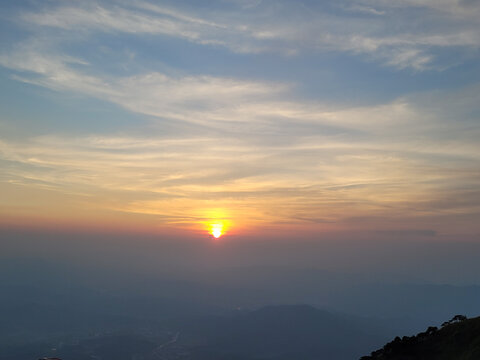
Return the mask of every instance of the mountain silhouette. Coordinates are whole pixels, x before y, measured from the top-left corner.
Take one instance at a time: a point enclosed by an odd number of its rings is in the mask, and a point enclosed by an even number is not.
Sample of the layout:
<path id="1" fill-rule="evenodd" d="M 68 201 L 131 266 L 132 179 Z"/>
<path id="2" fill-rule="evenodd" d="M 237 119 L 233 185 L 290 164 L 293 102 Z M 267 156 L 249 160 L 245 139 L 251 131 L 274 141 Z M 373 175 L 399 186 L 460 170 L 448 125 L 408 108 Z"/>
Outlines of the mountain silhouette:
<path id="1" fill-rule="evenodd" d="M 444 323 L 440 329 L 436 327 L 429 327 L 426 331 L 410 337 L 404 336 L 403 338 L 397 337 L 392 341 L 388 343 L 381 349 L 372 352 L 370 356 L 364 356 L 359 360 L 476 360 L 480 359 L 480 317 L 469 319 L 461 315 L 457 315 L 451 320 Z"/>

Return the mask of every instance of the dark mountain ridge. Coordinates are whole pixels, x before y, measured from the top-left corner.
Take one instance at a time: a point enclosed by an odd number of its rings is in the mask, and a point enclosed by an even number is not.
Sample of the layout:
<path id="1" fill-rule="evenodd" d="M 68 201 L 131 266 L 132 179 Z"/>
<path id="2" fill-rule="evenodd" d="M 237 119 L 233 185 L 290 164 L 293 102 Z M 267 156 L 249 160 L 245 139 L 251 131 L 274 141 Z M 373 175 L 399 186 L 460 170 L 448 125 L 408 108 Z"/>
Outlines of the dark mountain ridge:
<path id="1" fill-rule="evenodd" d="M 392 341 L 388 343 L 381 349 L 372 352 L 370 356 L 364 356 L 360 360 L 476 360 L 480 359 L 480 317 L 469 319 L 461 315 L 457 315 L 451 320 L 444 323 L 440 329 L 436 327 L 429 327 L 426 331 L 410 337 L 404 336 L 403 338 L 397 337 Z"/>

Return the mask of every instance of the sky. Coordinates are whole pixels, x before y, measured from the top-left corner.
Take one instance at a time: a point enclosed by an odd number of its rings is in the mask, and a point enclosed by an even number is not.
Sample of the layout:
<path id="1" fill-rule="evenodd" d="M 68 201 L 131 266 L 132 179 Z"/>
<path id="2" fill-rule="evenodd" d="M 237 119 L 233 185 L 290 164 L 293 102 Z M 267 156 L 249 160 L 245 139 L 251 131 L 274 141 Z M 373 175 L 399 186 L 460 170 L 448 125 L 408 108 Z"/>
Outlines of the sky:
<path id="1" fill-rule="evenodd" d="M 480 2 L 473 0 L 444 0 L 270 1 L 266 0 L 160 1 L 109 1 L 28 0 L 0 2 L 0 225 L 3 229 L 130 232 L 181 238 L 204 238 L 220 227 L 223 239 L 307 239 L 381 236 L 392 241 L 477 241 L 480 233 Z"/>

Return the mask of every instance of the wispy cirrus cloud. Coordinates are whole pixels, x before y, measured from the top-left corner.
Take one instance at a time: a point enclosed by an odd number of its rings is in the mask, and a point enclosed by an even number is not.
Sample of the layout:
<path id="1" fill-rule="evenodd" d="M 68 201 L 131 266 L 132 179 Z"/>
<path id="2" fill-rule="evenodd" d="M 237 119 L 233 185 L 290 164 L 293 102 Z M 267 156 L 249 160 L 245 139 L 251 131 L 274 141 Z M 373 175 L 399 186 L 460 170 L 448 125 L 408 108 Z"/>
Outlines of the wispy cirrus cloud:
<path id="1" fill-rule="evenodd" d="M 366 0 L 359 3 L 346 1 L 321 7 L 284 1 L 274 5 L 269 3 L 233 10 L 219 9 L 210 13 L 206 11 L 194 16 L 186 9 L 158 5 L 146 2 L 104 4 L 106 3 L 87 2 L 81 5 L 61 5 L 33 13 L 23 13 L 21 18 L 25 23 L 47 28 L 59 28 L 65 31 L 79 31 L 87 33 L 98 31 L 128 33 L 138 35 L 146 34 L 176 37 L 200 44 L 225 47 L 235 52 L 246 53 L 270 52 L 288 54 L 308 52 L 338 51 L 367 57 L 399 69 L 411 68 L 417 70 L 442 69 L 451 64 L 436 62 L 436 50 L 462 48 L 476 51 L 480 46 L 480 37 L 475 14 L 480 14 L 479 7 L 466 1 L 392 1 Z M 304 19 L 300 24 L 296 20 L 300 17 Z M 389 29 L 395 23 L 395 32 Z M 349 27 L 343 26 L 348 19 Z"/>
<path id="2" fill-rule="evenodd" d="M 433 109 L 419 113 L 418 104 L 412 107 L 416 102 L 409 98 L 399 98 L 387 104 L 382 105 L 332 108 L 313 101 L 292 100 L 294 85 L 282 82 L 264 81 L 212 76 L 171 75 L 155 71 L 129 76 L 116 76 L 94 73 L 91 68 L 84 60 L 66 55 L 52 53 L 40 43 L 33 42 L 23 44 L 7 54 L 0 55 L 0 64 L 16 72 L 14 76 L 18 80 L 58 91 L 68 91 L 108 101 L 133 112 L 150 116 L 157 119 L 167 119 L 198 124 L 214 128 L 226 129 L 233 123 L 248 129 L 264 130 L 273 124 L 283 124 L 278 129 L 284 127 L 290 131 L 293 127 L 288 124 L 322 126 L 326 133 L 342 134 L 351 131 L 362 133 L 375 133 L 394 130 L 397 136 L 412 133 L 408 125 L 415 125 L 415 132 L 422 133 L 433 129 L 432 124 L 438 124 L 444 117 Z M 465 90 L 464 98 L 459 102 L 461 95 L 454 96 L 455 101 L 443 100 L 452 105 L 442 111 L 451 114 L 454 109 L 460 113 L 473 109 L 476 101 L 475 93 L 477 85 Z M 459 129 L 459 124 L 453 124 L 447 120 L 442 125 Z M 468 103 L 465 108 L 456 104 L 463 104 Z"/>
<path id="3" fill-rule="evenodd" d="M 74 92 L 109 101 L 131 111 L 150 116 L 152 125 L 168 119 L 203 126 L 195 136 L 178 133 L 166 138 L 153 128 L 146 129 L 143 137 L 121 136 L 59 137 L 55 135 L 32 138 L 20 143 L 3 140 L 1 144 L 2 159 L 8 162 L 5 181 L 26 186 L 41 184 L 61 193 L 103 194 L 105 208 L 121 212 L 160 215 L 167 221 L 189 222 L 197 209 L 205 208 L 214 200 L 217 205 L 228 204 L 242 210 L 235 217 L 242 218 L 254 208 L 263 222 L 311 222 L 313 212 L 325 225 L 365 216 L 373 217 L 388 214 L 399 218 L 469 214 L 478 212 L 476 196 L 470 190 L 479 174 L 473 168 L 479 163 L 478 132 L 468 115 L 478 101 L 478 86 L 451 93 L 423 94 L 400 98 L 386 104 L 350 107 L 338 107 L 291 99 L 289 85 L 203 76 L 175 77 L 156 72 L 128 77 L 94 76 L 74 68 L 75 59 L 44 55 L 24 56 L 23 50 L 0 59 L 3 65 L 19 71 L 25 81 L 55 90 Z M 467 195 L 473 202 L 461 203 L 451 199 Z M 449 120 L 453 113 L 464 120 L 453 123 Z"/>
<path id="4" fill-rule="evenodd" d="M 141 34 L 163 34 L 201 42 L 209 40 L 201 37 L 206 35 L 206 29 L 224 28 L 224 26 L 198 18 L 184 14 L 180 12 L 149 3 L 139 3 L 132 7 L 115 5 L 111 6 L 103 6 L 94 2 L 88 2 L 74 6 L 62 6 L 37 13 L 25 13 L 20 18 L 27 23 L 48 27 L 59 28 L 66 30 L 81 30 L 87 32 L 97 31 L 118 32 Z"/>
<path id="5" fill-rule="evenodd" d="M 9 53 L 0 55 L 0 64 L 16 72 L 15 79 L 58 91 L 66 91 L 106 100 L 133 112 L 150 116 L 154 119 L 167 119 L 193 123 L 224 130 L 235 123 L 242 128 L 265 130 L 275 128 L 279 131 L 284 128 L 288 131 L 302 131 L 301 123 L 305 126 L 319 126 L 327 134 L 341 135 L 353 132 L 361 137 L 362 133 L 372 135 L 387 135 L 391 133 L 398 137 L 409 136 L 413 133 L 439 136 L 443 130 L 454 130 L 459 131 L 472 124 L 471 115 L 477 101 L 477 84 L 455 94 L 437 95 L 443 102 L 433 101 L 439 108 L 423 108 L 433 100 L 427 95 L 399 98 L 389 103 L 372 106 L 342 107 L 326 106 L 314 101 L 292 100 L 293 88 L 289 83 L 239 79 L 233 77 L 173 75 L 154 71 L 133 76 L 116 76 L 94 73 L 84 60 L 66 55 L 51 53 L 40 44 L 33 42 L 22 44 Z M 444 114 L 462 115 L 462 122 L 452 123 Z M 461 137 L 469 136 L 466 132 Z"/>
<path id="6" fill-rule="evenodd" d="M 478 191 L 474 191 L 475 181 L 480 173 L 471 169 L 480 161 L 469 156 L 471 149 L 457 150 L 455 155 L 449 148 L 435 152 L 434 145 L 413 148 L 406 138 L 397 144 L 362 142 L 354 139 L 316 136 L 298 136 L 299 143 L 280 146 L 266 143 L 260 146 L 247 139 L 218 136 L 162 139 L 151 135 L 136 137 L 124 136 L 63 137 L 46 136 L 17 141 L 1 140 L 0 145 L 1 158 L 4 163 L 3 181 L 25 187 L 44 188 L 62 195 L 83 194 L 94 197 L 80 199 L 81 207 L 94 205 L 100 209 L 142 214 L 162 215 L 167 223 L 191 222 L 193 218 L 201 217 L 201 210 L 213 206 L 231 208 L 238 222 L 248 222 L 254 211 L 259 222 L 309 222 L 313 215 L 322 218 L 322 223 L 349 223 L 350 219 L 363 218 L 393 217 L 399 222 L 415 217 L 417 222 L 424 218 L 436 219 L 455 214 L 459 216 L 478 213 Z M 432 162 L 432 155 L 444 160 Z M 434 226 L 442 226 L 438 221 L 434 221 Z"/>

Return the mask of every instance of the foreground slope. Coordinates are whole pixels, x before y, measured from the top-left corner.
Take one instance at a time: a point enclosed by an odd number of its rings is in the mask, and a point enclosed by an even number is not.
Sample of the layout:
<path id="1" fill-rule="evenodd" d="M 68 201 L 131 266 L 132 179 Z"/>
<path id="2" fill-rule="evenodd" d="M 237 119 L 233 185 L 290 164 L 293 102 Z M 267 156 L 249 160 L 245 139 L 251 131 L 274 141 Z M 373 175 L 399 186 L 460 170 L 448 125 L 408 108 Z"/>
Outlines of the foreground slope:
<path id="1" fill-rule="evenodd" d="M 480 317 L 469 319 L 460 316 L 456 316 L 451 320 L 443 324 L 441 328 L 431 327 L 426 331 L 411 337 L 396 338 L 381 349 L 373 352 L 370 356 L 364 356 L 360 360 L 476 360 L 480 359 Z"/>

